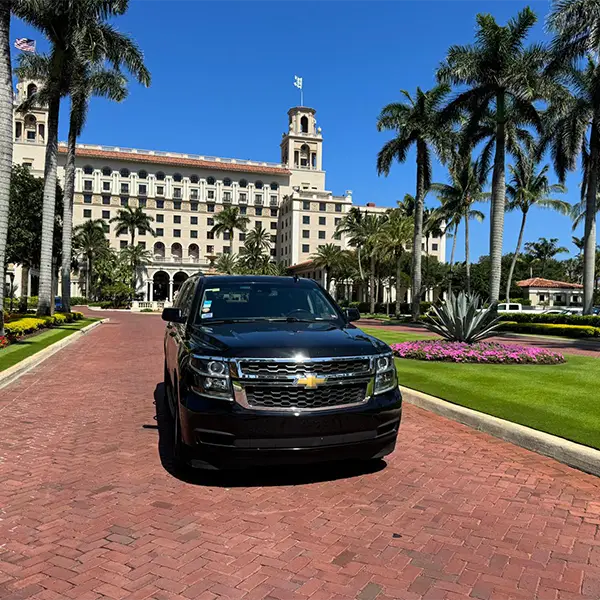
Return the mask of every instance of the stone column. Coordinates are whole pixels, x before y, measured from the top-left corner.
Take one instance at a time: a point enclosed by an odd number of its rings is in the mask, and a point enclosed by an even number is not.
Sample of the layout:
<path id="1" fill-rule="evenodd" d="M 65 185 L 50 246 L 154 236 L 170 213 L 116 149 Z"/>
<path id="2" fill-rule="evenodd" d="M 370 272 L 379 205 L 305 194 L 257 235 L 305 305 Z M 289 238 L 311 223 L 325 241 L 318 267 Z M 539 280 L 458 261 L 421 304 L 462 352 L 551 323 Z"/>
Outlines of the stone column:
<path id="1" fill-rule="evenodd" d="M 169 295 L 168 300 L 172 302 L 173 300 L 173 278 L 170 274 L 169 277 Z"/>
<path id="2" fill-rule="evenodd" d="M 148 298 L 150 302 L 153 302 L 154 300 L 153 287 L 153 280 L 150 280 L 149 285 L 149 294 Z"/>

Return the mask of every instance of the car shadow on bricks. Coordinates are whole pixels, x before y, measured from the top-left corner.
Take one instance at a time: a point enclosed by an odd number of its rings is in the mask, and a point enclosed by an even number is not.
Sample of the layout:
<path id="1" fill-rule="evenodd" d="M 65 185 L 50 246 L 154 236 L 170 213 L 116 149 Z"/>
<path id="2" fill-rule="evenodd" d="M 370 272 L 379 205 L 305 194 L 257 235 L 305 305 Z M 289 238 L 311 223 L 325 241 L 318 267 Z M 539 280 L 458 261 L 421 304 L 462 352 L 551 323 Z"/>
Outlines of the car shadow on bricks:
<path id="1" fill-rule="evenodd" d="M 301 465 L 295 465 L 291 468 L 287 465 L 223 471 L 210 470 L 177 466 L 173 457 L 173 417 L 167 404 L 164 392 L 164 383 L 158 383 L 155 389 L 154 400 L 156 407 L 156 428 L 158 432 L 158 448 L 160 460 L 163 467 L 170 475 L 186 483 L 202 486 L 237 487 L 294 486 L 357 477 L 378 472 L 386 468 L 386 463 L 383 459 L 367 461 L 355 461 Z M 151 426 L 144 426 L 149 429 L 155 429 Z"/>

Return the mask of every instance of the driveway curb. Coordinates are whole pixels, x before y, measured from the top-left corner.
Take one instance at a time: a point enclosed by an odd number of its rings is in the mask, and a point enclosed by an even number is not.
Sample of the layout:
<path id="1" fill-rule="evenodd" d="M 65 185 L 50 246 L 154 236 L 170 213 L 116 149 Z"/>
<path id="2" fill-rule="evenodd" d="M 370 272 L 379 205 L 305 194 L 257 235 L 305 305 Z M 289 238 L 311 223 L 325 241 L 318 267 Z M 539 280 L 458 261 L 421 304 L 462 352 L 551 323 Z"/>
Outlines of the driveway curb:
<path id="1" fill-rule="evenodd" d="M 72 343 L 93 329 L 110 320 L 106 318 L 90 324 L 53 344 L 0 373 L 0 389 L 11 383 L 30 370 L 43 362 L 48 358 L 63 348 Z"/>
<path id="2" fill-rule="evenodd" d="M 600 451 L 562 438 L 470 409 L 412 389 L 401 386 L 402 395 L 405 401 L 424 409 L 492 435 L 521 447 L 552 458 L 560 462 L 596 476 L 600 476 Z"/>

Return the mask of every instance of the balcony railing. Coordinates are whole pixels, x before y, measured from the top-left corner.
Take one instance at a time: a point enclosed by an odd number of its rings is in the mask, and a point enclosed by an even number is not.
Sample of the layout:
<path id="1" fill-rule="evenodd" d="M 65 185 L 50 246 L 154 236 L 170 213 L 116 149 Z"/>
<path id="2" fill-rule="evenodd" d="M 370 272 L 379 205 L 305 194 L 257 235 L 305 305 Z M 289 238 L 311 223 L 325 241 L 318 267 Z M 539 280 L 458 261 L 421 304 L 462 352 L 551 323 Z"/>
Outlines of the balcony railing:
<path id="1" fill-rule="evenodd" d="M 159 256 L 155 255 L 153 259 L 154 263 L 166 264 L 179 263 L 177 264 L 188 263 L 197 264 L 205 262 L 201 258 L 197 257 L 187 256 L 189 257 L 165 256 Z"/>

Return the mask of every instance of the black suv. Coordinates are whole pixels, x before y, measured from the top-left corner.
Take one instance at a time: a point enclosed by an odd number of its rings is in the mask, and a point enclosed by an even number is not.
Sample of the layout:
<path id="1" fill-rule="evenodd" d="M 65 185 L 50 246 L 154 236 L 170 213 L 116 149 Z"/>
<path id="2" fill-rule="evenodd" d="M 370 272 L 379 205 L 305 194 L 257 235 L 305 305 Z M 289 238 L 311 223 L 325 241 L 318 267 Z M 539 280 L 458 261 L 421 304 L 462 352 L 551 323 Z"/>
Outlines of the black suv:
<path id="1" fill-rule="evenodd" d="M 184 283 L 172 308 L 165 308 L 161 317 L 168 323 L 165 339 L 165 393 L 173 416 L 175 460 L 202 467 L 228 468 L 261 464 L 380 458 L 393 451 L 401 418 L 401 399 L 391 349 L 383 342 L 366 334 L 350 323 L 360 317 L 356 309 L 342 311 L 326 291 L 313 280 L 291 277 L 194 275 Z"/>

